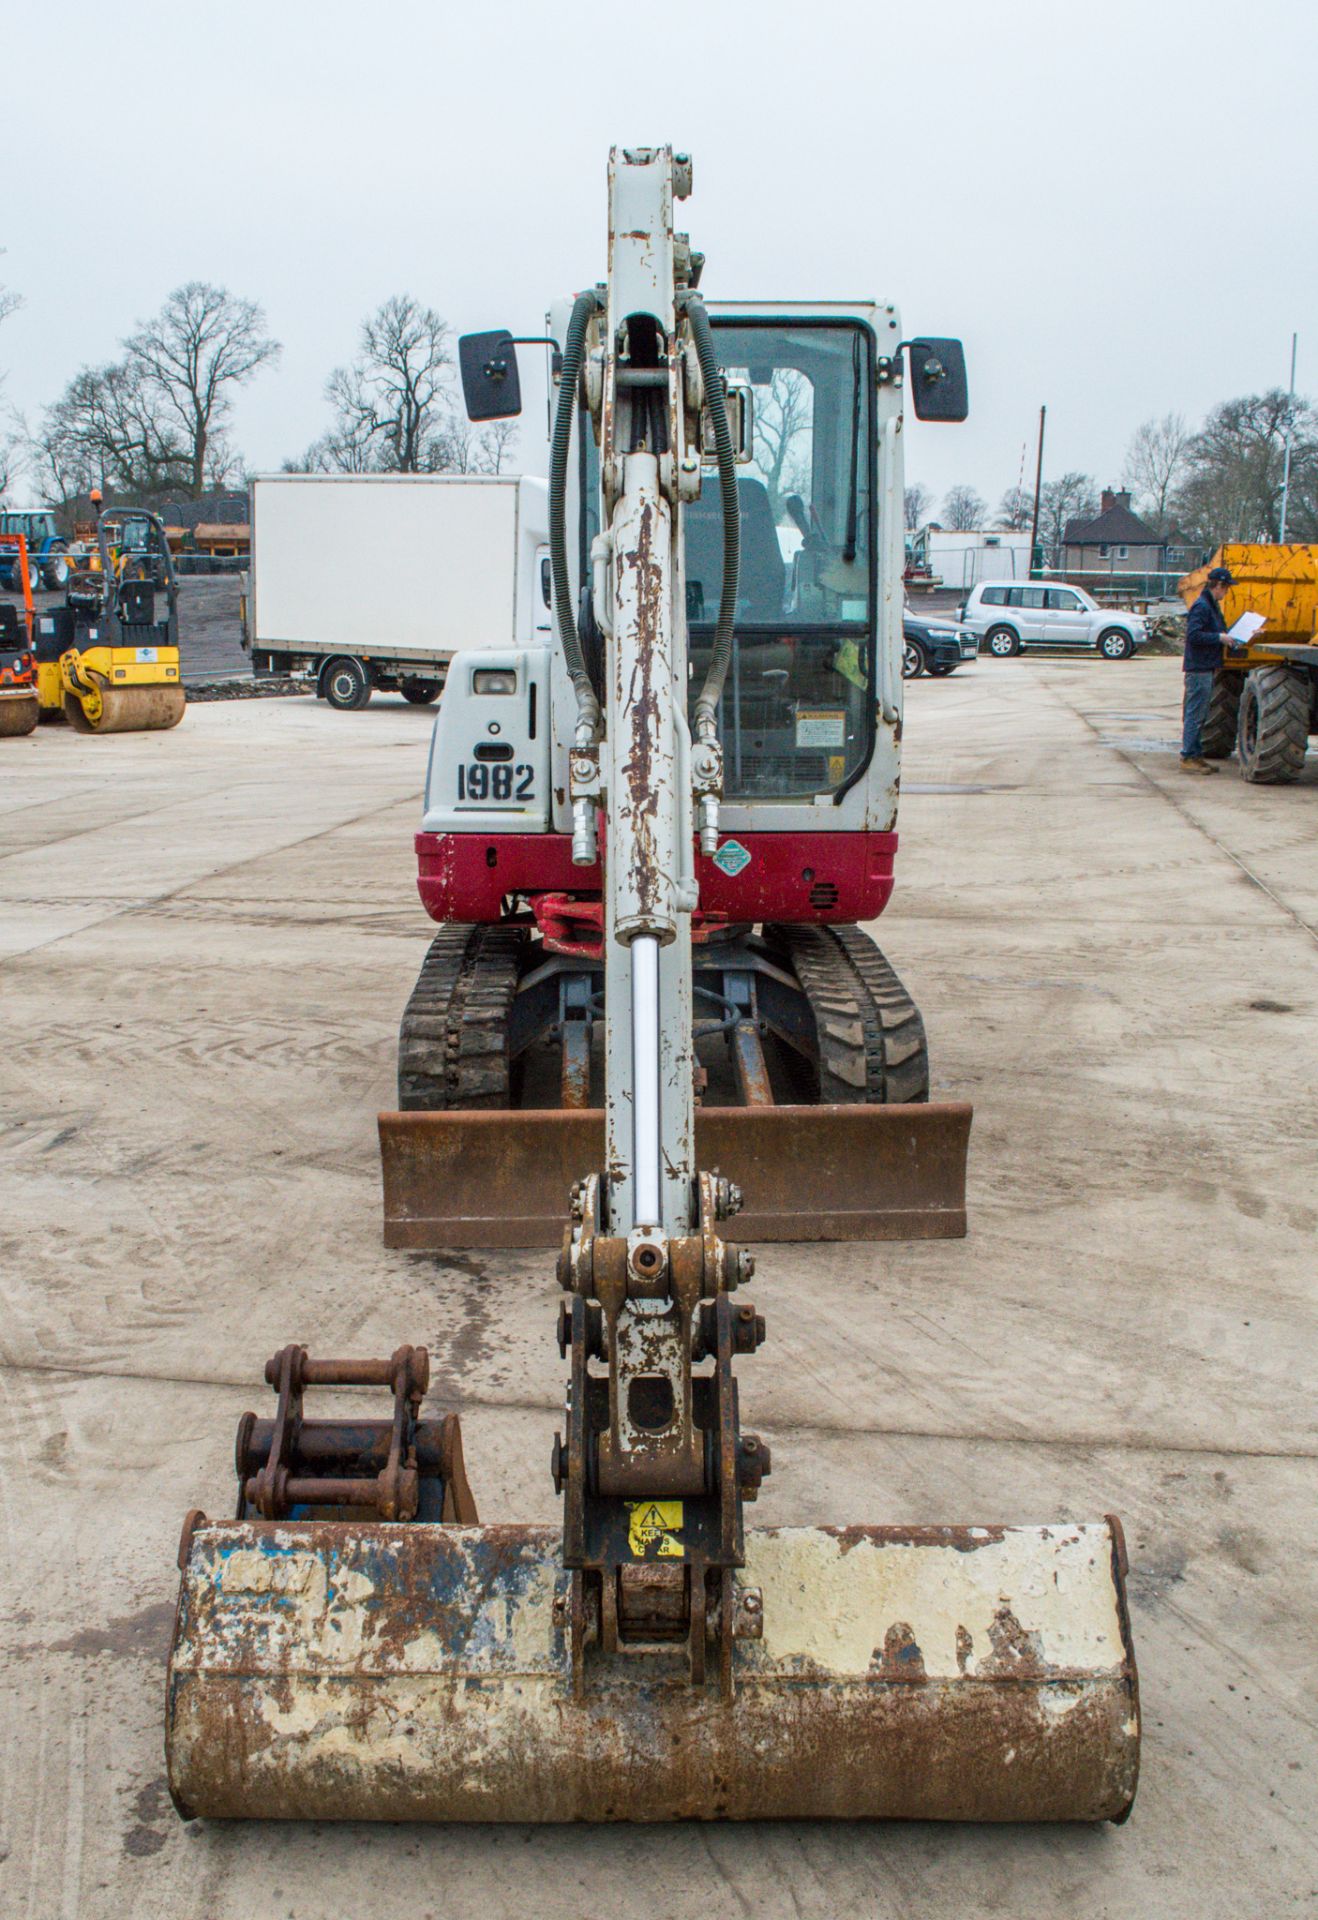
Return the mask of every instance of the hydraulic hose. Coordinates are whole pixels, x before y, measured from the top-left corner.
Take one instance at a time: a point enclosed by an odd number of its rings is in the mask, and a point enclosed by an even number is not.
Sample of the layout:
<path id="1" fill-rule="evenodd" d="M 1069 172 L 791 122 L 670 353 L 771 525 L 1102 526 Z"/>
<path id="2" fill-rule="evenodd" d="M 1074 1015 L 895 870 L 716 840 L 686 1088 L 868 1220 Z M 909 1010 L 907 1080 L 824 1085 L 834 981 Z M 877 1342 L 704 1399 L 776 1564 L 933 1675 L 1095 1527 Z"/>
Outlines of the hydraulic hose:
<path id="1" fill-rule="evenodd" d="M 687 296 L 686 309 L 699 362 L 706 401 L 714 427 L 715 447 L 722 499 L 723 557 L 719 611 L 710 664 L 693 712 L 698 737 L 715 732 L 718 708 L 730 662 L 738 591 L 740 516 L 734 453 L 728 421 L 722 377 L 715 354 L 712 331 L 704 303 L 696 295 Z"/>
<path id="2" fill-rule="evenodd" d="M 587 326 L 601 305 L 597 291 L 589 290 L 576 296 L 564 343 L 559 390 L 550 449 L 548 501 L 549 543 L 557 628 L 565 662 L 577 696 L 579 728 L 592 739 L 597 735 L 601 719 L 598 701 L 586 666 L 572 605 L 567 562 L 566 529 L 566 491 L 569 449 Z"/>

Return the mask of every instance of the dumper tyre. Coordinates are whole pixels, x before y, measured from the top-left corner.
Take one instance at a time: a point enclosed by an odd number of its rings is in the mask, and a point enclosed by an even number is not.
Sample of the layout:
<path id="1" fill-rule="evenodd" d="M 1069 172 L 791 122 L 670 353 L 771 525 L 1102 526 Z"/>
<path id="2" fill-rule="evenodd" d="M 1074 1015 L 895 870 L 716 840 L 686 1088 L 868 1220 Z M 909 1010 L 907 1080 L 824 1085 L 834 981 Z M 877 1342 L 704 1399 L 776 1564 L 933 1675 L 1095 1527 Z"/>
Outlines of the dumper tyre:
<path id="1" fill-rule="evenodd" d="M 62 591 L 67 584 L 70 568 L 67 549 L 62 542 L 48 549 L 44 558 L 42 569 L 45 587 L 51 591 Z"/>
<path id="2" fill-rule="evenodd" d="M 1287 784 L 1297 780 L 1304 766 L 1309 733 L 1310 691 L 1308 676 L 1282 665 L 1254 668 L 1246 678 L 1240 701 L 1236 748 L 1241 777 L 1252 784 Z"/>
<path id="3" fill-rule="evenodd" d="M 454 923 L 444 926 L 432 942 L 400 1024 L 398 1086 L 399 1110 L 505 1109 L 516 1102 L 518 1072 L 509 1045 L 511 1011 L 530 946 L 529 932 L 519 927 Z"/>
<path id="4" fill-rule="evenodd" d="M 402 683 L 401 690 L 404 698 L 409 704 L 425 706 L 432 704 L 438 698 L 441 691 L 441 684 L 435 681 L 407 680 Z"/>
<path id="5" fill-rule="evenodd" d="M 365 707 L 371 697 L 372 687 L 366 668 L 358 659 L 345 656 L 331 659 L 322 671 L 320 686 L 321 695 L 331 707 L 341 711 L 355 711 Z"/>
<path id="6" fill-rule="evenodd" d="M 1201 750 L 1204 758 L 1215 760 L 1229 759 L 1236 743 L 1241 699 L 1245 676 L 1238 671 L 1218 670 L 1215 675 L 1208 709 L 1201 728 Z"/>

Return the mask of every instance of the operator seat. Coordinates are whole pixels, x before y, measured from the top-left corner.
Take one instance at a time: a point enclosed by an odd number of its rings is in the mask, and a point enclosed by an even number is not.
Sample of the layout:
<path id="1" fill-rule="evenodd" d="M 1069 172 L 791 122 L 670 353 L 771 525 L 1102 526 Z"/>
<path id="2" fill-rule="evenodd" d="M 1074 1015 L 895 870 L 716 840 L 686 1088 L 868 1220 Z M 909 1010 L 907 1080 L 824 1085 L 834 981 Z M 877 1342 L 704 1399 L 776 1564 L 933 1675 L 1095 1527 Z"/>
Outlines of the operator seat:
<path id="1" fill-rule="evenodd" d="M 740 566 L 737 617 L 741 623 L 775 622 L 783 618 L 786 571 L 767 489 L 759 479 L 739 476 L 737 486 L 740 520 Z M 699 499 L 685 507 L 686 562 L 689 618 L 712 622 L 717 618 L 722 576 L 722 492 L 718 475 L 706 474 Z M 699 596 L 691 590 L 699 584 Z"/>

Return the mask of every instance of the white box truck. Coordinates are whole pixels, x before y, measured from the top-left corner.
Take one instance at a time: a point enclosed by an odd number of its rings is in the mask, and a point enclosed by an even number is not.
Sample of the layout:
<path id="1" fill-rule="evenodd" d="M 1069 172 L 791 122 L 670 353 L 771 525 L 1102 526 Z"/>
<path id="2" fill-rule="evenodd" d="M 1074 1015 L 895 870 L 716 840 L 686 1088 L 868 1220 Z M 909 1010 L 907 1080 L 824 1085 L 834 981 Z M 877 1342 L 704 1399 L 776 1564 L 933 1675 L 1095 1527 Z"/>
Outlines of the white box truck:
<path id="1" fill-rule="evenodd" d="M 912 539 L 908 567 L 909 584 L 968 590 L 983 580 L 996 582 L 1030 578 L 1030 536 L 1028 532 L 1002 531 L 960 531 L 940 528 L 935 522 L 921 529 Z"/>
<path id="2" fill-rule="evenodd" d="M 469 647 L 526 646 L 551 628 L 546 482 L 532 477 L 282 474 L 256 477 L 251 484 L 252 552 L 244 610 L 243 639 L 255 673 L 314 678 L 318 694 L 340 709 L 364 707 L 374 690 L 397 691 L 416 705 L 438 698 L 452 654 Z"/>

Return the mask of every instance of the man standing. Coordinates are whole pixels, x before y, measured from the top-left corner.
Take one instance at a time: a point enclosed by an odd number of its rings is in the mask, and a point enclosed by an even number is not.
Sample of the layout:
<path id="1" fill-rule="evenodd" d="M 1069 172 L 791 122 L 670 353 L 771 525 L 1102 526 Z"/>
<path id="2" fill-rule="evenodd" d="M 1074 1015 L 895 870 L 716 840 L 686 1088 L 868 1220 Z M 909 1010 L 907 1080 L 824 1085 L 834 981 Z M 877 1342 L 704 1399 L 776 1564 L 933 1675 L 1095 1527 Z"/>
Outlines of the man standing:
<path id="1" fill-rule="evenodd" d="M 1203 592 L 1190 608 L 1187 619 L 1184 661 L 1183 727 L 1180 766 L 1183 772 L 1213 775 L 1219 768 L 1202 754 L 1201 729 L 1209 705 L 1215 672 L 1223 666 L 1226 623 L 1220 606 L 1234 581 L 1228 569 L 1218 566 L 1210 570 Z"/>

